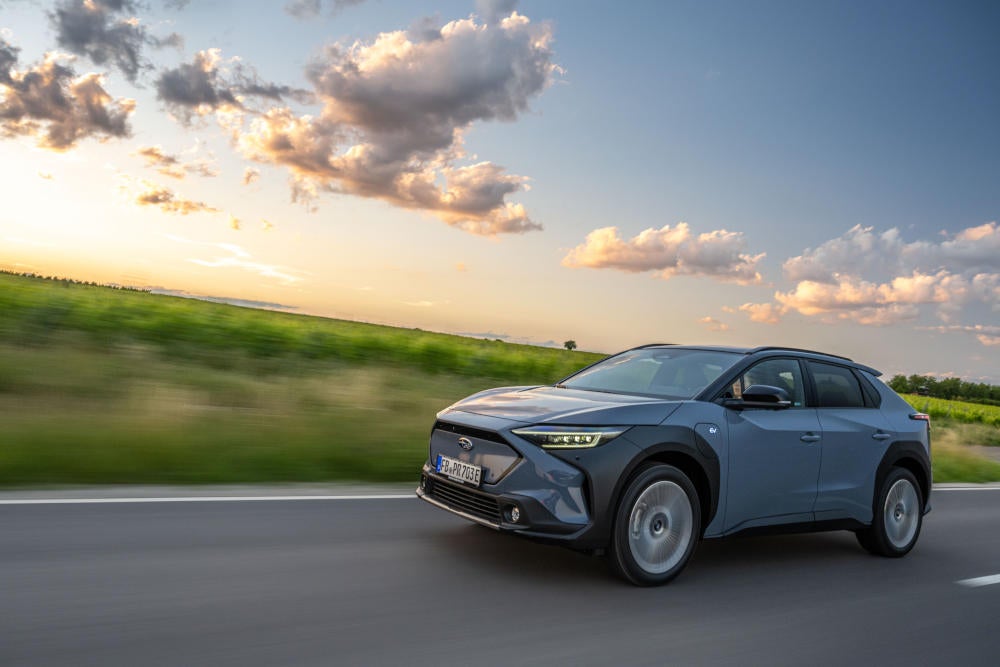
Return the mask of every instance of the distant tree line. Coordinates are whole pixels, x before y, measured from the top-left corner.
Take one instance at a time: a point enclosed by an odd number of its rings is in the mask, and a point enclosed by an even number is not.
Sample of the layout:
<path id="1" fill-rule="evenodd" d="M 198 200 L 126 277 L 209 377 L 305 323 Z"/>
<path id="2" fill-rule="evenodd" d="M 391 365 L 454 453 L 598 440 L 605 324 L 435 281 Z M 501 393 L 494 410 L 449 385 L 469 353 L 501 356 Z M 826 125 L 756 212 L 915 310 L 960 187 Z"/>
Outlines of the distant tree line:
<path id="1" fill-rule="evenodd" d="M 66 285 L 79 285 L 148 293 L 151 288 L 126 286 L 115 283 L 101 283 L 93 281 L 87 281 L 55 276 L 44 275 L 32 272 L 20 272 L 4 269 L 0 269 L 0 274 L 45 280 Z"/>
<path id="2" fill-rule="evenodd" d="M 983 383 L 976 383 L 965 381 L 959 378 L 947 378 L 939 379 L 932 376 L 911 375 L 907 377 L 901 374 L 897 374 L 888 383 L 891 388 L 899 393 L 915 394 L 945 399 L 958 400 L 989 405 L 1000 405 L 1000 386 Z"/>

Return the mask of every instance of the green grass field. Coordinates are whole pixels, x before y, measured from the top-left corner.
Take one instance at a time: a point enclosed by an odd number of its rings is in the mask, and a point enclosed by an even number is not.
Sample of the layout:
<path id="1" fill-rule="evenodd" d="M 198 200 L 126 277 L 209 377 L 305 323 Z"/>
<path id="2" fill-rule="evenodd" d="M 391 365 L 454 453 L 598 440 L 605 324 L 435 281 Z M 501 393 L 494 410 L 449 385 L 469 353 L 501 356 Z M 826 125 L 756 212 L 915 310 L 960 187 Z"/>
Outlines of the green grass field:
<path id="1" fill-rule="evenodd" d="M 243 308 L 186 299 L 0 274 L 0 485 L 104 483 L 184 483 L 335 480 L 399 481 L 415 479 L 426 453 L 427 438 L 435 413 L 466 394 L 498 385 L 551 383 L 600 358 L 595 354 L 506 343 L 383 326 Z"/>
<path id="2" fill-rule="evenodd" d="M 241 308 L 179 298 L 61 283 L 0 274 L 0 486 L 115 483 L 198 483 L 348 480 L 413 481 L 426 454 L 426 442 L 435 413 L 466 394 L 497 385 L 550 383 L 595 360 L 601 355 L 487 341 L 420 331 Z M 938 481 L 1000 481 L 1000 465 L 977 456 L 965 444 L 992 444 L 997 428 L 984 420 L 961 423 L 954 407 L 948 420 L 935 418 L 935 476 Z"/>
<path id="3" fill-rule="evenodd" d="M 940 419 L 952 420 L 960 423 L 975 424 L 984 424 L 989 426 L 1000 427 L 1000 407 L 970 403 L 959 401 L 934 398 L 910 394 L 906 394 L 902 397 L 917 410 L 927 413 L 935 420 Z"/>

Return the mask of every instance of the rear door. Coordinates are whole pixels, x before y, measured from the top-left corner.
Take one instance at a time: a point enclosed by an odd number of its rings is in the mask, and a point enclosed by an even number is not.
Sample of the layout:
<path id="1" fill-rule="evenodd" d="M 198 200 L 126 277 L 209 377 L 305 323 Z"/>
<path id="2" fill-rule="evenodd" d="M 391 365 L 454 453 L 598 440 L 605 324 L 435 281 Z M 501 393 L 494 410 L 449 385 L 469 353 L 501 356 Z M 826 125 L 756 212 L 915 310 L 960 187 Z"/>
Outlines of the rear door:
<path id="1" fill-rule="evenodd" d="M 785 389 L 792 399 L 792 407 L 780 410 L 764 409 L 725 410 L 729 437 L 729 470 L 724 533 L 756 526 L 811 521 L 817 492 L 817 481 L 821 460 L 821 430 L 816 410 L 806 405 L 803 373 L 799 360 L 792 358 L 773 358 L 759 362 L 734 381 L 729 393 L 737 398 L 751 384 L 764 384 Z"/>
<path id="2" fill-rule="evenodd" d="M 874 390 L 866 391 L 858 374 L 849 367 L 809 360 L 806 364 L 814 390 L 816 409 L 822 430 L 822 456 L 815 510 L 817 520 L 852 518 L 866 523 L 871 520 L 876 470 L 889 445 L 896 439 L 895 433 L 877 405 L 878 395 Z"/>

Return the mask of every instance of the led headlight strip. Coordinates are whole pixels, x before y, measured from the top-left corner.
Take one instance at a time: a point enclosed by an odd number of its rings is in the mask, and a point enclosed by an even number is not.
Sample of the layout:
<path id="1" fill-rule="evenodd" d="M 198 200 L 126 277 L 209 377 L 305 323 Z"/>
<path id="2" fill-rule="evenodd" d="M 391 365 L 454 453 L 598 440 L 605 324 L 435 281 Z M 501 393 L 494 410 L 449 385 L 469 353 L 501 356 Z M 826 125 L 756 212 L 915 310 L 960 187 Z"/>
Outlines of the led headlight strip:
<path id="1" fill-rule="evenodd" d="M 541 425 L 511 430 L 513 433 L 547 449 L 562 449 L 591 448 L 603 444 L 624 433 L 629 427 L 596 427 L 552 426 Z"/>

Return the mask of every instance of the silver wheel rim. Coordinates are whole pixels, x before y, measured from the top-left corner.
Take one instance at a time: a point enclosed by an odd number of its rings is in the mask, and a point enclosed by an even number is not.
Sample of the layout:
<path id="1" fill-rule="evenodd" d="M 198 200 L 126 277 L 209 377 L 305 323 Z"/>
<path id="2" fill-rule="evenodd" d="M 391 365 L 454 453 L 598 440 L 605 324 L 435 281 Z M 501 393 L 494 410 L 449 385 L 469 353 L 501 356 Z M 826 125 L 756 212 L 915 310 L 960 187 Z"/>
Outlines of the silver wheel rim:
<path id="1" fill-rule="evenodd" d="M 920 516 L 918 493 L 912 483 L 906 479 L 900 479 L 893 484 L 886 497 L 884 508 L 884 522 L 886 535 L 890 543 L 897 549 L 904 549 L 910 544 L 916 533 Z"/>
<path id="2" fill-rule="evenodd" d="M 636 562 L 644 571 L 654 574 L 662 574 L 674 568 L 685 555 L 692 538 L 694 524 L 691 503 L 686 493 L 678 484 L 668 481 L 658 481 L 647 487 L 640 495 L 633 506 L 629 522 L 629 543 L 631 554 Z"/>

